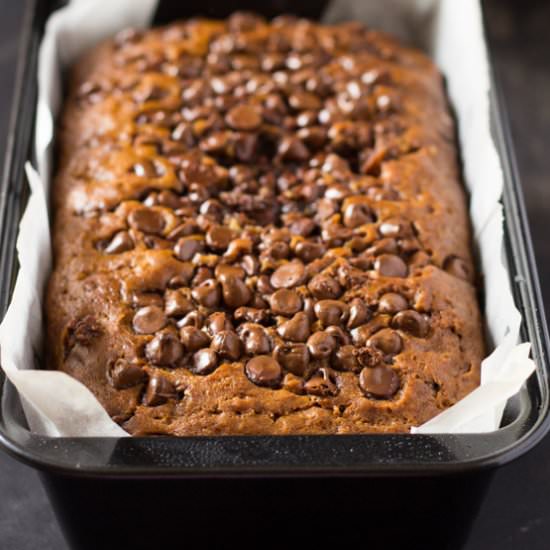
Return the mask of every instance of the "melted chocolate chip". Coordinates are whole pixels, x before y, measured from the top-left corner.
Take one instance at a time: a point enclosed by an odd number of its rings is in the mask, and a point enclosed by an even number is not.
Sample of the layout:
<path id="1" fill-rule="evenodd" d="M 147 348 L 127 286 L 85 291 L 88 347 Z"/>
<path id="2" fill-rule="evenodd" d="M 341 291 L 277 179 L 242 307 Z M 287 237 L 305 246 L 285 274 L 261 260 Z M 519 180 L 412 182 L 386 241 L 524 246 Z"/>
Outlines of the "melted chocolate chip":
<path id="1" fill-rule="evenodd" d="M 147 306 L 138 310 L 134 316 L 132 324 L 135 332 L 139 334 L 151 334 L 163 329 L 167 322 L 167 319 L 162 309 L 157 306 Z"/>
<path id="2" fill-rule="evenodd" d="M 246 363 L 245 370 L 246 375 L 250 381 L 259 386 L 274 387 L 279 385 L 282 375 L 282 369 L 278 362 L 270 356 L 266 355 L 260 355 L 251 359 Z"/>
<path id="3" fill-rule="evenodd" d="M 344 345 L 336 350 L 333 362 L 333 366 L 339 370 L 354 372 L 358 372 L 361 368 L 357 359 L 357 348 L 352 345 Z"/>
<path id="4" fill-rule="evenodd" d="M 172 382 L 162 375 L 156 374 L 150 378 L 144 397 L 144 404 L 148 406 L 157 406 L 166 403 L 169 399 L 173 399 L 177 397 L 177 392 Z"/>
<path id="5" fill-rule="evenodd" d="M 306 393 L 320 397 L 327 397 L 336 395 L 338 392 L 338 388 L 334 380 L 335 376 L 329 368 L 321 368 L 305 383 L 304 388 Z"/>
<path id="6" fill-rule="evenodd" d="M 277 360 L 285 369 L 298 376 L 304 376 L 307 371 L 310 357 L 308 347 L 302 343 L 283 343 L 277 345 L 274 350 L 274 356 Z"/>
<path id="7" fill-rule="evenodd" d="M 146 379 L 145 371 L 139 366 L 131 363 L 123 359 L 118 359 L 111 370 L 110 377 L 111 382 L 114 388 L 120 390 L 132 387 L 142 383 Z"/>
<path id="8" fill-rule="evenodd" d="M 191 260 L 197 253 L 202 252 L 204 247 L 202 241 L 198 239 L 190 237 L 184 237 L 180 238 L 174 247 L 174 252 L 176 256 L 179 260 L 186 261 Z"/>
<path id="9" fill-rule="evenodd" d="M 348 305 L 341 301 L 335 300 L 321 300 L 315 304 L 314 308 L 316 316 L 324 327 L 327 327 L 333 325 L 340 325 L 346 322 L 349 312 Z"/>
<path id="10" fill-rule="evenodd" d="M 371 336 L 366 342 L 367 346 L 375 348 L 388 355 L 396 355 L 402 350 L 402 340 L 398 333 L 390 329 L 382 329 Z"/>
<path id="11" fill-rule="evenodd" d="M 147 208 L 139 208 L 132 211 L 128 217 L 128 221 L 131 227 L 145 233 L 161 235 L 166 224 L 164 218 L 160 212 Z"/>
<path id="12" fill-rule="evenodd" d="M 285 339 L 294 342 L 305 342 L 310 334 L 310 323 L 306 313 L 300 312 L 294 315 L 291 319 L 281 324 L 277 329 L 278 334 Z"/>
<path id="13" fill-rule="evenodd" d="M 239 327 L 238 333 L 244 344 L 245 353 L 249 355 L 253 355 L 266 354 L 270 352 L 271 348 L 270 340 L 265 330 L 261 325 L 252 323 L 245 323 Z"/>
<path id="14" fill-rule="evenodd" d="M 351 202 L 344 208 L 343 215 L 343 221 L 345 226 L 349 228 L 355 228 L 365 224 L 372 223 L 374 219 L 371 211 L 369 207 L 362 203 L 355 203 Z"/>
<path id="15" fill-rule="evenodd" d="M 200 349 L 208 346 L 210 340 L 207 334 L 203 331 L 194 326 L 185 326 L 180 329 L 180 338 L 186 351 L 190 352 L 194 352 Z"/>
<path id="16" fill-rule="evenodd" d="M 217 352 L 222 357 L 232 360 L 237 360 L 241 357 L 242 344 L 237 334 L 231 330 L 223 330 L 216 334 L 213 339 L 210 347 Z"/>
<path id="17" fill-rule="evenodd" d="M 398 256 L 390 254 L 382 254 L 376 258 L 374 266 L 379 275 L 387 277 L 406 277 L 408 272 L 407 264 Z"/>
<path id="18" fill-rule="evenodd" d="M 301 285 L 305 280 L 305 268 L 302 262 L 298 260 L 294 260 L 283 265 L 276 270 L 272 275 L 270 281 L 272 286 L 277 289 L 282 288 L 292 288 Z"/>
<path id="19" fill-rule="evenodd" d="M 316 298 L 321 300 L 326 299 L 335 299 L 339 298 L 343 291 L 343 290 L 337 280 L 327 275 L 318 274 L 308 283 L 308 288 L 314 296 Z"/>
<path id="20" fill-rule="evenodd" d="M 392 321 L 392 326 L 397 329 L 404 331 L 417 337 L 426 337 L 429 331 L 429 326 L 428 322 L 424 316 L 414 310 L 407 310 L 401 311 L 395 315 Z"/>
<path id="21" fill-rule="evenodd" d="M 226 116 L 226 121 L 228 125 L 237 130 L 254 130 L 259 127 L 262 121 L 261 115 L 256 107 L 249 105 L 238 105 L 231 109 Z"/>
<path id="22" fill-rule="evenodd" d="M 206 242 L 209 247 L 216 251 L 225 251 L 228 247 L 232 240 L 234 235 L 232 230 L 228 228 L 223 226 L 216 225 L 209 229 L 206 235 Z"/>
<path id="23" fill-rule="evenodd" d="M 347 328 L 351 329 L 355 328 L 365 323 L 369 320 L 371 315 L 370 311 L 367 307 L 363 300 L 356 298 L 351 301 L 349 305 L 349 318 L 347 324 Z"/>
<path id="24" fill-rule="evenodd" d="M 315 332 L 307 339 L 307 346 L 311 356 L 317 359 L 324 359 L 330 357 L 336 346 L 336 341 L 331 335 L 325 332 Z"/>
<path id="25" fill-rule="evenodd" d="M 287 289 L 280 289 L 271 295 L 270 302 L 271 310 L 277 315 L 291 316 L 301 310 L 302 304 L 302 300 L 297 292 Z"/>
<path id="26" fill-rule="evenodd" d="M 134 243 L 132 239 L 127 231 L 120 231 L 114 235 L 114 236 L 104 249 L 104 252 L 108 254 L 118 254 L 130 250 L 134 248 Z"/>
<path id="27" fill-rule="evenodd" d="M 213 279 L 207 279 L 201 283 L 192 290 L 192 297 L 202 306 L 210 308 L 214 308 L 219 305 L 221 294 L 218 282 Z"/>
<path id="28" fill-rule="evenodd" d="M 165 295 L 165 314 L 170 317 L 182 317 L 194 309 L 193 302 L 178 290 L 168 290 Z"/>
<path id="29" fill-rule="evenodd" d="M 209 334 L 213 336 L 224 330 L 233 330 L 233 325 L 227 314 L 223 312 L 213 312 L 208 318 L 206 324 L 206 328 Z"/>
<path id="30" fill-rule="evenodd" d="M 170 333 L 160 333 L 155 336 L 147 345 L 145 349 L 145 353 L 148 360 L 155 365 L 168 366 L 174 366 L 182 356 L 183 352 L 183 348 L 181 343 L 176 336 Z"/>
<path id="31" fill-rule="evenodd" d="M 388 313 L 393 314 L 408 308 L 408 303 L 406 299 L 401 295 L 396 293 L 390 292 L 382 295 L 379 301 L 378 307 L 378 311 L 382 313 Z"/>
<path id="32" fill-rule="evenodd" d="M 242 280 L 242 279 L 230 275 L 224 277 L 222 281 L 222 290 L 224 302 L 226 305 L 232 308 L 237 308 L 245 305 L 250 301 L 252 294 L 250 290 Z"/>
<path id="33" fill-rule="evenodd" d="M 364 367 L 359 376 L 359 383 L 360 387 L 367 397 L 373 397 L 383 399 L 389 399 L 396 393 L 399 388 L 400 382 L 399 377 L 394 370 L 387 366 L 377 366 L 373 368 Z"/>
<path id="34" fill-rule="evenodd" d="M 193 354 L 193 372 L 200 375 L 204 375 L 209 374 L 215 370 L 217 366 L 218 362 L 217 356 L 215 351 L 211 349 L 202 349 Z"/>

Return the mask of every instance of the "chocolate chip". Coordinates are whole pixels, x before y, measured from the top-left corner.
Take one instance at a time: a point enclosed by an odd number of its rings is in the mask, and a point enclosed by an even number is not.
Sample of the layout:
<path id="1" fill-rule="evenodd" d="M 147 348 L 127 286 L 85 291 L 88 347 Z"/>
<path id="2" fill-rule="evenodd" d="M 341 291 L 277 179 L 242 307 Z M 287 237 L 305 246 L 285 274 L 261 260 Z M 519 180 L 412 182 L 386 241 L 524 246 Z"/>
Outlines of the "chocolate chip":
<path id="1" fill-rule="evenodd" d="M 134 243 L 132 239 L 127 231 L 120 231 L 114 235 L 114 236 L 104 249 L 104 252 L 108 254 L 118 254 L 130 250 L 134 248 Z"/>
<path id="2" fill-rule="evenodd" d="M 407 264 L 398 256 L 391 254 L 382 254 L 375 259 L 374 267 L 378 274 L 385 277 L 406 277 L 408 272 Z"/>
<path id="3" fill-rule="evenodd" d="M 252 294 L 250 290 L 243 281 L 243 280 L 234 276 L 225 276 L 222 281 L 222 290 L 224 302 L 228 307 L 237 308 L 245 305 L 250 301 Z"/>
<path id="4" fill-rule="evenodd" d="M 306 92 L 297 91 L 291 95 L 288 100 L 291 107 L 296 110 L 316 110 L 321 108 L 322 104 L 318 96 L 312 93 Z"/>
<path id="5" fill-rule="evenodd" d="M 338 392 L 338 388 L 334 380 L 334 376 L 331 370 L 325 367 L 321 368 L 305 383 L 304 388 L 306 393 L 320 397 L 335 396 Z"/>
<path id="6" fill-rule="evenodd" d="M 357 349 L 356 347 L 355 356 L 358 362 L 361 367 L 374 367 L 380 364 L 384 363 L 385 357 L 383 352 L 376 348 L 367 346 L 363 346 Z"/>
<path id="7" fill-rule="evenodd" d="M 260 268 L 260 264 L 258 258 L 254 256 L 250 255 L 246 255 L 242 257 L 240 264 L 242 268 L 248 276 L 252 276 L 258 274 Z"/>
<path id="8" fill-rule="evenodd" d="M 155 210 L 148 208 L 137 208 L 130 213 L 128 217 L 128 221 L 131 227 L 144 233 L 156 234 L 161 235 L 165 226 L 165 220 L 161 213 Z"/>
<path id="9" fill-rule="evenodd" d="M 155 365 L 168 366 L 175 366 L 183 354 L 183 347 L 177 337 L 170 333 L 159 333 L 148 343 L 145 349 L 145 354 L 148 360 Z"/>
<path id="10" fill-rule="evenodd" d="M 371 315 L 370 311 L 363 300 L 356 298 L 350 302 L 349 307 L 349 318 L 347 324 L 347 328 L 351 329 L 355 328 L 365 323 L 369 320 Z"/>
<path id="11" fill-rule="evenodd" d="M 357 348 L 352 345 L 344 345 L 337 349 L 334 355 L 333 365 L 336 369 L 353 372 L 359 372 L 361 367 L 358 362 L 357 357 Z"/>
<path id="12" fill-rule="evenodd" d="M 385 328 L 375 333 L 366 341 L 366 346 L 375 348 L 388 355 L 396 355 L 402 350 L 402 340 L 398 333 L 391 329 Z"/>
<path id="13" fill-rule="evenodd" d="M 250 381 L 259 386 L 274 387 L 279 385 L 282 375 L 282 369 L 278 362 L 270 356 L 266 355 L 260 355 L 251 359 L 246 363 L 245 370 L 246 375 Z"/>
<path id="14" fill-rule="evenodd" d="M 169 399 L 173 399 L 177 397 L 177 392 L 172 382 L 162 375 L 155 374 L 150 378 L 144 397 L 144 403 L 148 406 L 157 406 L 166 403 Z"/>
<path id="15" fill-rule="evenodd" d="M 206 330 L 213 336 L 222 331 L 227 330 L 233 330 L 233 325 L 227 314 L 223 312 L 213 312 L 208 318 L 206 324 Z"/>
<path id="16" fill-rule="evenodd" d="M 338 326 L 333 325 L 326 327 L 325 332 L 334 338 L 336 342 L 337 347 L 349 344 L 351 341 L 349 334 L 340 327 Z"/>
<path id="17" fill-rule="evenodd" d="M 316 299 L 335 299 L 339 298 L 343 291 L 343 290 L 337 280 L 327 275 L 319 274 L 312 278 L 308 285 L 308 288 Z"/>
<path id="18" fill-rule="evenodd" d="M 298 260 L 294 260 L 279 267 L 271 276 L 270 281 L 272 286 L 277 289 L 282 288 L 292 288 L 301 285 L 305 280 L 306 274 L 304 264 Z"/>
<path id="19" fill-rule="evenodd" d="M 228 278 L 235 278 L 244 279 L 245 275 L 245 271 L 240 266 L 236 265 L 232 265 L 221 263 L 216 266 L 214 273 L 217 279 L 222 282 Z"/>
<path id="20" fill-rule="evenodd" d="M 244 344 L 245 353 L 249 355 L 256 355 L 269 353 L 271 349 L 270 341 L 265 330 L 261 325 L 252 323 L 245 323 L 239 327 L 238 332 L 240 337 Z"/>
<path id="21" fill-rule="evenodd" d="M 256 290 L 260 293 L 266 295 L 272 294 L 274 292 L 274 288 L 271 285 L 269 277 L 265 275 L 261 275 L 258 279 L 256 283 Z"/>
<path id="22" fill-rule="evenodd" d="M 268 258 L 277 260 L 282 259 L 286 259 L 290 253 L 290 248 L 288 244 L 281 241 L 277 241 L 267 248 L 261 254 L 262 258 Z"/>
<path id="23" fill-rule="evenodd" d="M 396 240 L 392 238 L 384 238 L 377 241 L 365 251 L 367 254 L 377 256 L 384 253 L 391 254 L 395 254 L 398 252 L 398 248 Z"/>
<path id="24" fill-rule="evenodd" d="M 174 251 L 176 256 L 179 260 L 186 261 L 190 260 L 194 257 L 196 253 L 202 252 L 204 248 L 202 241 L 196 238 L 188 237 L 180 238 L 174 247 Z"/>
<path id="25" fill-rule="evenodd" d="M 242 307 L 237 309 L 234 313 L 234 317 L 236 321 L 241 321 L 243 320 L 254 323 L 267 323 L 271 318 L 270 312 L 268 310 L 256 308 L 248 307 Z"/>
<path id="26" fill-rule="evenodd" d="M 384 237 L 388 237 L 393 238 L 410 236 L 409 235 L 413 232 L 409 223 L 399 219 L 388 219 L 381 223 L 378 230 L 380 234 Z"/>
<path id="27" fill-rule="evenodd" d="M 206 281 L 213 278 L 213 273 L 211 269 L 205 266 L 202 266 L 197 269 L 196 275 L 193 277 L 192 284 L 193 286 L 197 286 Z"/>
<path id="28" fill-rule="evenodd" d="M 355 228 L 365 224 L 371 223 L 375 220 L 369 207 L 363 203 L 351 202 L 344 206 L 343 215 L 343 222 L 346 227 L 351 228 Z"/>
<path id="29" fill-rule="evenodd" d="M 317 227 L 317 225 L 312 219 L 308 218 L 301 218 L 292 222 L 289 227 L 290 231 L 293 235 L 297 235 L 301 236 L 306 237 L 313 233 Z"/>
<path id="30" fill-rule="evenodd" d="M 218 359 L 215 351 L 211 349 L 202 349 L 193 354 L 193 372 L 200 375 L 204 375 L 209 374 L 214 371 L 217 366 Z"/>
<path id="31" fill-rule="evenodd" d="M 270 305 L 273 312 L 277 315 L 291 316 L 299 311 L 302 306 L 302 300 L 296 291 L 287 289 L 280 289 L 271 295 L 270 300 Z"/>
<path id="32" fill-rule="evenodd" d="M 399 388 L 400 382 L 399 377 L 394 370 L 387 366 L 380 365 L 373 368 L 364 367 L 359 376 L 359 385 L 363 392 L 369 397 L 373 397 L 383 399 L 391 398 L 395 394 Z"/>
<path id="33" fill-rule="evenodd" d="M 138 310 L 134 316 L 133 321 L 133 328 L 136 333 L 141 334 L 152 334 L 163 328 L 167 324 L 167 319 L 162 309 L 157 306 L 146 306 Z"/>
<path id="34" fill-rule="evenodd" d="M 225 118 L 228 125 L 237 130 L 251 131 L 259 127 L 262 121 L 261 115 L 256 107 L 250 105 L 246 105 L 238 105 L 232 108 L 227 114 Z"/>
<path id="35" fill-rule="evenodd" d="M 192 326 L 200 329 L 203 325 L 205 318 L 204 314 L 198 311 L 192 311 L 185 315 L 182 319 L 178 321 L 177 326 L 180 328 L 188 326 Z"/>
<path id="36" fill-rule="evenodd" d="M 188 325 L 181 328 L 180 331 L 180 339 L 184 346 L 186 351 L 193 352 L 208 346 L 210 341 L 206 333 L 201 330 L 197 327 Z"/>
<path id="37" fill-rule="evenodd" d="M 382 313 L 386 313 L 393 314 L 403 310 L 408 307 L 408 303 L 406 299 L 401 295 L 397 293 L 390 292 L 381 296 L 379 300 L 378 307 L 378 311 Z"/>
<path id="38" fill-rule="evenodd" d="M 241 356 L 241 352 L 242 344 L 237 334 L 231 330 L 223 330 L 215 335 L 210 346 L 221 356 L 229 359 L 236 360 Z"/>
<path id="39" fill-rule="evenodd" d="M 287 343 L 278 344 L 274 350 L 274 357 L 285 369 L 299 376 L 303 376 L 306 374 L 309 363 L 309 352 L 307 346 L 302 343 Z"/>
<path id="40" fill-rule="evenodd" d="M 224 207 L 218 200 L 214 199 L 208 199 L 201 204 L 199 210 L 201 214 L 210 218 L 214 220 L 219 224 L 223 219 Z"/>
<path id="41" fill-rule="evenodd" d="M 310 334 L 310 323 L 306 313 L 300 312 L 294 315 L 291 319 L 281 324 L 277 329 L 278 334 L 283 338 L 295 342 L 305 342 Z"/>
<path id="42" fill-rule="evenodd" d="M 192 301 L 188 298 L 179 290 L 168 290 L 165 295 L 165 314 L 170 317 L 182 317 L 194 309 Z"/>
<path id="43" fill-rule="evenodd" d="M 300 241 L 296 246 L 295 250 L 295 254 L 304 262 L 309 263 L 318 258 L 322 257 L 326 251 L 326 246 L 322 243 L 318 242 L 304 241 Z"/>
<path id="44" fill-rule="evenodd" d="M 327 327 L 331 325 L 339 325 L 345 323 L 348 317 L 349 311 L 347 304 L 337 300 L 321 300 L 315 304 L 314 309 L 316 315 L 323 327 Z"/>
<path id="45" fill-rule="evenodd" d="M 209 247 L 216 251 L 225 251 L 228 247 L 234 236 L 233 231 L 227 227 L 218 225 L 216 225 L 209 229 L 206 235 L 206 242 Z"/>
<path id="46" fill-rule="evenodd" d="M 132 305 L 136 307 L 142 307 L 155 305 L 156 306 L 162 307 L 164 302 L 162 297 L 158 294 L 150 292 L 145 292 L 143 293 L 137 293 L 132 296 Z"/>
<path id="47" fill-rule="evenodd" d="M 153 178 L 157 177 L 157 173 L 154 165 L 151 161 L 147 160 L 142 161 L 137 163 L 133 166 L 133 170 L 136 176 L 146 178 Z"/>
<path id="48" fill-rule="evenodd" d="M 282 139 L 278 147 L 278 153 L 282 160 L 302 162 L 308 159 L 310 155 L 309 151 L 305 144 L 298 138 L 293 136 L 288 136 Z"/>
<path id="49" fill-rule="evenodd" d="M 192 294 L 193 298 L 202 306 L 210 308 L 214 308 L 219 305 L 221 294 L 218 282 L 213 279 L 207 279 L 194 288 L 193 287 Z"/>
<path id="50" fill-rule="evenodd" d="M 330 357 L 336 346 L 336 342 L 330 334 L 319 331 L 312 334 L 307 341 L 307 346 L 311 356 L 317 359 L 324 359 Z"/>
<path id="51" fill-rule="evenodd" d="M 424 316 L 414 310 L 407 310 L 401 311 L 394 316 L 392 322 L 392 326 L 395 328 L 411 334 L 417 337 L 423 337 L 427 336 L 429 330 L 429 326 L 428 322 Z"/>
<path id="52" fill-rule="evenodd" d="M 117 359 L 110 373 L 110 379 L 114 388 L 120 390 L 129 388 L 137 385 L 143 382 L 146 378 L 145 371 L 139 366 L 131 363 L 124 359 Z"/>

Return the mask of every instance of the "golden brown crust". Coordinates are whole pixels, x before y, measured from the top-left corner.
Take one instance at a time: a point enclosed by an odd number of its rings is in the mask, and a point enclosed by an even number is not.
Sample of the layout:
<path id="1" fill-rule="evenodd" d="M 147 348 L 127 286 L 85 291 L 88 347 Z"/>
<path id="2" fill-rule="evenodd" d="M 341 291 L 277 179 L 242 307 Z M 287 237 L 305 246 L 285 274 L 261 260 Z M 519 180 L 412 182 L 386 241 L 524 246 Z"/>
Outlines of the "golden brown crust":
<path id="1" fill-rule="evenodd" d="M 479 368 L 484 351 L 480 315 L 475 293 L 468 217 L 457 164 L 454 131 L 438 71 L 424 55 L 354 23 L 329 27 L 290 19 L 268 22 L 237 14 L 226 22 L 195 20 L 138 33 L 126 32 L 91 51 L 74 69 L 58 134 L 59 164 L 53 192 L 55 267 L 48 286 L 46 308 L 50 366 L 67 372 L 88 386 L 113 418 L 132 434 L 170 434 L 174 435 L 399 432 L 423 423 L 479 385 Z M 223 338 L 213 334 L 208 320 L 184 320 L 190 308 L 206 317 L 217 310 L 226 313 Z M 287 368 L 279 347 L 293 345 L 307 354 L 306 366 Z M 299 242 L 320 246 L 321 259 L 309 261 Z M 367 311 L 361 323 L 350 321 L 351 306 Z M 337 283 L 335 289 L 317 288 L 318 276 Z M 238 275 L 222 273 L 219 264 L 238 266 Z M 216 290 L 197 290 L 200 280 L 209 279 Z M 317 142 L 302 128 L 317 128 Z M 319 303 L 334 291 L 336 303 Z M 264 283 L 286 290 L 276 296 Z M 346 363 L 338 353 L 344 346 L 350 354 Z M 334 307 L 346 312 L 333 323 Z M 211 350 L 199 359 L 193 357 L 198 349 Z M 202 335 L 184 329 L 194 323 Z M 206 339 L 196 348 L 189 338 Z M 250 365 L 253 356 L 265 357 Z"/>

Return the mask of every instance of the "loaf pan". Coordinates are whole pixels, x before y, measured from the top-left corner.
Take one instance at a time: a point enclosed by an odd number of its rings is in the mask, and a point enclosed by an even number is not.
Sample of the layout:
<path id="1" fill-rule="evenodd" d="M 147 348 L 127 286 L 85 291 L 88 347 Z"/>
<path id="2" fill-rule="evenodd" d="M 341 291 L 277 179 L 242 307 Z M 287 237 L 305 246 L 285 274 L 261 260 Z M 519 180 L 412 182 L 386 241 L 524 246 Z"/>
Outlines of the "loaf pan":
<path id="1" fill-rule="evenodd" d="M 406 543 L 411 548 L 460 549 L 495 469 L 519 457 L 539 442 L 549 429 L 549 396 L 548 334 L 526 214 L 505 116 L 493 85 L 491 100 L 493 130 L 503 168 L 506 255 L 516 304 L 523 317 L 521 340 L 531 342 L 536 371 L 518 395 L 508 402 L 501 429 L 487 434 L 267 436 L 212 437 L 52 438 L 35 435 L 28 430 L 16 392 L 0 370 L 0 446 L 16 458 L 39 471 L 71 548 L 157 548 L 199 540 L 205 548 L 278 548 L 303 542 L 320 547 L 337 544 L 340 548 L 359 540 L 366 545 L 383 542 L 392 549 Z M 15 244 L 19 220 L 28 195 L 22 166 L 32 158 L 33 123 L 35 115 L 37 54 L 46 19 L 60 2 L 28 0 L 21 38 L 14 103 L 0 199 L 0 315 L 6 312 L 17 271 Z M 286 12 L 317 18 L 325 2 L 277 0 L 226 2 L 216 0 L 199 3 L 160 2 L 155 21 L 161 23 L 199 13 L 222 18 L 235 9 L 252 9 L 270 16 Z"/>

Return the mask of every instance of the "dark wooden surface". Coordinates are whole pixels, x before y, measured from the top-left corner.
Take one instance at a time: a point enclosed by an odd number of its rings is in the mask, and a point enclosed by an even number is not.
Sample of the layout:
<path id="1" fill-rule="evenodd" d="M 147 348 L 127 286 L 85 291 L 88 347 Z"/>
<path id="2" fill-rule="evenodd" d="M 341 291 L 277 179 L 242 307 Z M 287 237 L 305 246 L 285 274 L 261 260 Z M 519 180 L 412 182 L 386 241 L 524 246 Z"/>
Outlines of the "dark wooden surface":
<path id="1" fill-rule="evenodd" d="M 486 0 L 491 49 L 508 110 L 535 246 L 547 313 L 550 309 L 550 247 L 548 243 L 546 224 L 550 217 L 550 2 L 543 0 Z M 476 521 L 464 550 L 515 550 L 519 549 L 544 550 L 550 548 L 550 437 L 526 456 L 498 471 Z M 35 472 L 0 452 L 0 548 L 19 550 L 62 550 L 66 548 L 50 506 Z M 0 166 L 5 148 L 7 122 L 10 111 L 14 64 L 23 4 L 23 0 L 0 0 Z"/>

